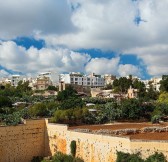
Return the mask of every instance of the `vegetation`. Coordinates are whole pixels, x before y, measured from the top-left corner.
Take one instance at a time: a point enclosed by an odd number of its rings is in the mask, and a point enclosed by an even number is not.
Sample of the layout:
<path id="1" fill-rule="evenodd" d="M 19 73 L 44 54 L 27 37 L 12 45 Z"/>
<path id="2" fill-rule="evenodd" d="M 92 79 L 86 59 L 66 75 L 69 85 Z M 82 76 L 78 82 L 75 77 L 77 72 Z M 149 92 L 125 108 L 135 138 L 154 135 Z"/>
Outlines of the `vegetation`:
<path id="1" fill-rule="evenodd" d="M 43 160 L 40 162 L 85 162 L 80 158 L 76 157 L 76 158 L 70 155 L 64 154 L 60 152 L 58 152 L 49 160 Z"/>
<path id="2" fill-rule="evenodd" d="M 72 140 L 74 141 L 71 141 L 70 147 L 71 151 L 71 154 L 74 158 L 76 154 L 76 141 Z"/>
<path id="3" fill-rule="evenodd" d="M 121 93 L 126 93 L 127 89 L 131 86 L 134 88 L 138 89 L 138 98 L 134 99 L 124 99 L 120 101 L 116 101 L 115 99 L 107 98 L 103 98 L 95 97 L 97 98 L 88 97 L 83 99 L 78 96 L 76 91 L 72 86 L 68 86 L 63 92 L 58 92 L 58 96 L 45 97 L 43 96 L 32 96 L 33 92 L 29 86 L 29 83 L 20 81 L 17 87 L 13 87 L 9 85 L 3 86 L 0 87 L 0 120 L 1 124 L 6 124 L 15 125 L 21 123 L 21 120 L 17 118 L 30 118 L 51 117 L 51 122 L 67 123 L 74 124 L 80 123 L 89 124 L 98 124 L 115 121 L 116 120 L 125 120 L 129 121 L 136 120 L 143 120 L 152 121 L 153 123 L 157 122 L 164 117 L 168 115 L 168 98 L 167 85 L 168 77 L 163 75 L 163 79 L 161 82 L 161 93 L 156 92 L 151 83 L 147 92 L 144 83 L 136 79 L 133 80 L 131 76 L 129 78 L 123 77 L 115 80 L 113 85 L 108 85 L 112 87 L 114 91 Z M 16 106 L 11 105 L 16 102 L 24 102 L 27 104 Z M 47 90 L 57 90 L 57 88 L 53 86 L 49 86 Z M 88 107 L 84 106 L 88 103 L 92 103 L 96 106 Z M 92 108 L 96 110 L 92 113 L 89 109 Z"/>
<path id="4" fill-rule="evenodd" d="M 166 157 L 162 154 L 164 153 L 157 153 L 157 152 L 154 154 L 150 156 L 146 159 L 145 160 L 141 158 L 140 153 L 132 154 L 121 152 L 117 152 L 117 157 L 116 162 L 167 162 Z"/>

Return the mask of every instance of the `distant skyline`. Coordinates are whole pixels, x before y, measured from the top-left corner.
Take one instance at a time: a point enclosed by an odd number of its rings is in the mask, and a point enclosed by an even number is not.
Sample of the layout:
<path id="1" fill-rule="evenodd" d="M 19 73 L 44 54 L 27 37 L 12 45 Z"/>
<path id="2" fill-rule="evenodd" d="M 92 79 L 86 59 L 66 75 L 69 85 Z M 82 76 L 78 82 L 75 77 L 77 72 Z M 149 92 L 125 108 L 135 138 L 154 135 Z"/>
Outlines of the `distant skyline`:
<path id="1" fill-rule="evenodd" d="M 167 35 L 168 23 L 167 14 L 168 4 L 168 0 L 106 0 L 47 0 L 35 1 L 31 0 L 27 1 L 6 0 L 1 2 L 0 9 L 0 77 L 7 76 L 11 74 L 35 74 L 46 71 L 56 71 L 57 73 L 70 72 L 82 72 L 86 73 L 94 72 L 98 74 L 112 74 L 118 76 L 125 76 L 130 74 L 135 75 L 144 79 L 148 79 L 152 77 L 168 74 L 168 39 Z"/>

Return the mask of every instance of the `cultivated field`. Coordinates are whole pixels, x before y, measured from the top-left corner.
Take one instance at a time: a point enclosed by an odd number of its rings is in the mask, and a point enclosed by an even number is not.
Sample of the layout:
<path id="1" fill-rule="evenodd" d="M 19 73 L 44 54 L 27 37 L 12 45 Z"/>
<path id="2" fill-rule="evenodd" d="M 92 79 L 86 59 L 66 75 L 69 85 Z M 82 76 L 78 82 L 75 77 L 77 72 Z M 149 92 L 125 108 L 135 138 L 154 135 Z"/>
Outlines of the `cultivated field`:
<path id="1" fill-rule="evenodd" d="M 126 136 L 131 138 L 129 139 L 135 139 L 154 140 L 168 140 L 168 123 L 157 124 L 145 123 L 113 123 L 115 124 L 103 125 L 89 125 L 77 126 L 69 127 L 69 130 L 80 131 L 78 132 L 83 132 L 88 133 L 86 132 L 100 134 L 105 134 L 121 136 Z"/>

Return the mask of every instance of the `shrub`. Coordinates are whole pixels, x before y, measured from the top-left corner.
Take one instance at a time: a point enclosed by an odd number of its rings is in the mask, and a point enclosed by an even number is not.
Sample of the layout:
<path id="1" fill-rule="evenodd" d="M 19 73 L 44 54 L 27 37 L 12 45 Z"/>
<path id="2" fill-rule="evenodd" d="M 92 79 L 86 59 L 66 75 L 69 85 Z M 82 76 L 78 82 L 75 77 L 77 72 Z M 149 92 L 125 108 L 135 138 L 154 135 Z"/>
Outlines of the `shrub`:
<path id="1" fill-rule="evenodd" d="M 141 158 L 139 153 L 133 154 L 126 153 L 122 152 L 118 151 L 120 152 L 117 152 L 117 157 L 116 162 L 143 162 L 145 161 Z"/>
<path id="2" fill-rule="evenodd" d="M 29 114 L 32 116 L 42 116 L 40 117 L 47 116 L 48 115 L 48 111 L 46 105 L 43 103 L 38 103 L 36 104 L 29 109 Z"/>
<path id="3" fill-rule="evenodd" d="M 161 117 L 160 115 L 156 115 L 152 117 L 151 121 L 154 125 L 154 123 L 159 123 L 159 121 Z"/>
<path id="4" fill-rule="evenodd" d="M 160 153 L 154 152 L 156 153 L 148 157 L 145 161 L 146 162 L 167 162 L 166 157 L 162 154 L 164 153 Z"/>
<path id="5" fill-rule="evenodd" d="M 71 141 L 70 147 L 71 151 L 71 154 L 74 158 L 76 154 L 76 141 L 72 140 L 74 141 Z"/>
<path id="6" fill-rule="evenodd" d="M 41 162 L 43 159 L 43 157 L 39 156 L 34 156 L 32 160 L 30 161 L 33 162 Z"/>
<path id="7" fill-rule="evenodd" d="M 52 161 L 53 162 L 73 162 L 74 160 L 74 159 L 71 155 L 67 155 L 60 152 L 58 152 L 53 156 Z"/>

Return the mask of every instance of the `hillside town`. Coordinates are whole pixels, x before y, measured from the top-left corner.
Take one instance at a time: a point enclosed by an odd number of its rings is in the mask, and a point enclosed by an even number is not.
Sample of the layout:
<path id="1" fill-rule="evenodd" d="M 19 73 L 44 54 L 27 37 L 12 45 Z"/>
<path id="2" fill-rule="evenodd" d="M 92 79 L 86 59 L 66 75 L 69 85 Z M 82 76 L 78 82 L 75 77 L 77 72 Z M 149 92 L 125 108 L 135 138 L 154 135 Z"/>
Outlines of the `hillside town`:
<path id="1" fill-rule="evenodd" d="M 47 162 L 55 161 L 52 159 L 61 157 L 68 158 L 67 152 L 66 148 L 73 144 L 70 149 L 75 149 L 70 158 L 78 160 L 80 162 L 87 161 L 91 158 L 101 162 L 104 158 L 109 162 L 121 159 L 125 156 L 129 158 L 141 159 L 141 161 L 146 161 L 154 157 L 166 160 L 167 153 L 165 148 L 160 147 L 156 150 L 151 149 L 147 154 L 144 150 L 151 148 L 149 142 L 160 140 L 158 141 L 168 140 L 167 136 L 168 130 L 168 102 L 167 98 L 168 94 L 168 76 L 164 75 L 159 78 L 153 78 L 149 80 L 142 80 L 135 76 L 130 75 L 125 77 L 117 77 L 111 74 L 100 75 L 93 73 L 86 75 L 79 73 L 72 72 L 55 76 L 50 72 L 41 73 L 35 78 L 25 77 L 21 75 L 13 75 L 8 78 L 1 78 L 0 83 L 0 123 L 2 128 L 9 128 L 9 130 L 4 129 L 0 139 L 2 144 L 1 147 L 7 151 L 8 146 L 3 144 L 7 137 L 10 140 L 14 135 L 18 141 L 17 133 L 27 134 L 30 127 L 31 140 L 37 141 L 40 137 L 41 141 L 46 140 L 43 131 L 48 137 L 47 143 L 36 142 L 42 151 L 41 153 L 37 152 L 30 152 L 30 154 L 18 156 L 11 154 L 11 157 L 3 156 L 2 160 L 7 161 L 14 156 L 15 159 L 24 158 L 28 161 L 41 161 L 42 159 Z M 82 151 L 78 151 L 85 149 L 76 141 L 87 142 L 84 140 L 88 140 L 88 150 L 91 146 L 90 140 L 82 137 L 83 134 L 94 135 L 93 140 L 100 139 L 98 143 L 102 146 L 102 140 L 98 136 L 111 137 L 111 141 L 117 137 L 123 147 L 112 151 L 113 156 L 104 154 L 96 159 L 97 151 L 104 151 L 94 146 L 96 153 L 88 156 L 83 156 Z M 133 142 L 136 140 L 145 140 L 149 143 L 144 144 L 145 148 L 141 149 Z M 105 149 L 110 155 L 110 148 L 114 148 L 114 144 L 110 143 L 110 147 Z M 24 129 L 15 132 L 15 128 L 22 125 Z M 123 140 L 128 140 L 127 142 L 132 145 L 129 149 Z M 70 141 L 65 140 L 65 143 L 60 142 L 61 139 L 69 139 Z M 137 152 L 133 153 L 137 149 L 141 151 L 141 155 Z M 76 135 L 71 137 L 69 133 L 75 133 Z M 25 142 L 19 147 L 25 146 Z M 10 136 L 3 136 L 7 133 Z M 48 128 L 44 128 L 45 123 Z M 36 135 L 34 139 L 33 131 Z M 16 147 L 14 151 L 18 151 Z M 116 142 L 116 147 L 119 147 Z M 39 124 L 35 125 L 37 121 Z M 106 142 L 109 143 L 108 139 Z M 128 152 L 131 154 L 126 154 Z"/>
<path id="2" fill-rule="evenodd" d="M 168 39 L 167 35 L 168 23 L 168 0 L 20 0 L 1 0 L 0 7 L 0 162 L 168 162 Z"/>

